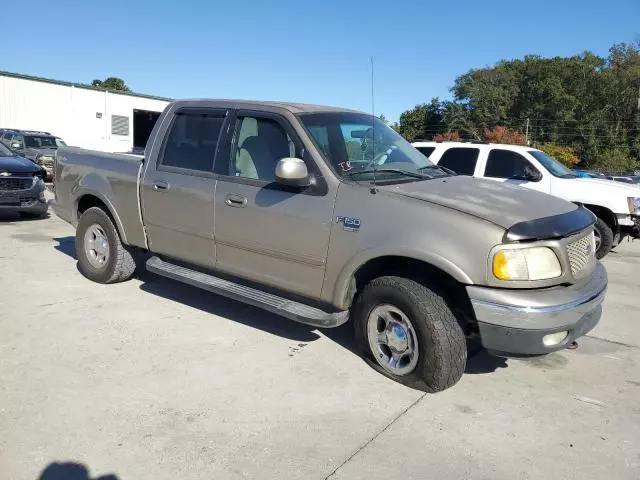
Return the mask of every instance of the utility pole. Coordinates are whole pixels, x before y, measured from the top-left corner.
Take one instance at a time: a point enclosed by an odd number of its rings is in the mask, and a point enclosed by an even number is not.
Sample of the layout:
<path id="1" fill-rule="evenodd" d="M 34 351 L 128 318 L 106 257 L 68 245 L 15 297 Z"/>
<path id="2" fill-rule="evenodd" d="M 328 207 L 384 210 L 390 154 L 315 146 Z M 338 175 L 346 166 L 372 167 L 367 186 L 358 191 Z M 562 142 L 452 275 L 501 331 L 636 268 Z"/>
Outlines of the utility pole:
<path id="1" fill-rule="evenodd" d="M 528 117 L 527 116 L 526 123 L 526 134 L 525 132 L 526 139 L 526 143 L 528 147 L 530 145 L 529 140 L 529 127 L 530 121 Z M 639 99 L 639 109 L 640 107 L 640 97 Z"/>

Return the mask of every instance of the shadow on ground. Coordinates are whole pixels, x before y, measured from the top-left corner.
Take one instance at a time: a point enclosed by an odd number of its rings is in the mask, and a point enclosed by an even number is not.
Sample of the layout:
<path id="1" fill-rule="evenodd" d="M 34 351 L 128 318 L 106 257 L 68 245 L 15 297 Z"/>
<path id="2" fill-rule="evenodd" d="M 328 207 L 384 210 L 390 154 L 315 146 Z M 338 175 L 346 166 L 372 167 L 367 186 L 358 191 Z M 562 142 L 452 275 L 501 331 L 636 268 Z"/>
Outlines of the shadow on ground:
<path id="1" fill-rule="evenodd" d="M 55 462 L 48 465 L 42 472 L 38 478 L 38 480 L 118 480 L 117 476 L 113 474 L 109 474 L 97 477 L 90 477 L 88 468 L 82 464 L 71 462 L 60 463 Z"/>
<path id="2" fill-rule="evenodd" d="M 38 217 L 24 217 L 17 212 L 5 211 L 0 211 L 0 224 L 4 223 L 8 224 L 15 223 L 19 223 L 36 222 L 48 219 L 50 215 L 49 211 L 42 216 Z"/>
<path id="3" fill-rule="evenodd" d="M 150 273 L 142 269 L 137 276 L 143 283 L 139 286 L 144 292 L 184 304 L 202 311 L 275 335 L 295 341 L 309 343 L 321 338 L 316 328 L 287 319 L 246 304 Z M 494 372 L 498 369 L 507 367 L 506 359 L 489 355 L 480 345 L 478 339 L 472 339 L 468 345 L 468 359 L 465 374 L 481 374 Z M 321 330 L 323 335 L 354 354 L 358 355 L 351 321 L 339 327 Z M 75 238 L 71 236 L 54 238 L 58 244 L 53 248 L 75 259 Z"/>
<path id="4" fill-rule="evenodd" d="M 76 258 L 75 251 L 75 237 L 71 236 L 64 237 L 59 237 L 52 239 L 58 243 L 58 244 L 53 247 L 60 252 L 75 259 Z"/>
<path id="5" fill-rule="evenodd" d="M 314 327 L 292 321 L 249 305 L 207 292 L 185 284 L 148 273 L 144 271 L 139 277 L 143 282 L 140 287 L 145 292 L 175 301 L 247 326 L 289 339 L 296 341 L 308 343 L 319 339 L 320 335 Z M 506 359 L 492 356 L 482 349 L 477 339 L 470 341 L 468 347 L 468 360 L 465 373 L 472 374 L 481 374 L 493 372 L 498 369 L 507 367 Z M 323 335 L 354 354 L 358 354 L 351 321 L 339 327 L 321 330 Z"/>

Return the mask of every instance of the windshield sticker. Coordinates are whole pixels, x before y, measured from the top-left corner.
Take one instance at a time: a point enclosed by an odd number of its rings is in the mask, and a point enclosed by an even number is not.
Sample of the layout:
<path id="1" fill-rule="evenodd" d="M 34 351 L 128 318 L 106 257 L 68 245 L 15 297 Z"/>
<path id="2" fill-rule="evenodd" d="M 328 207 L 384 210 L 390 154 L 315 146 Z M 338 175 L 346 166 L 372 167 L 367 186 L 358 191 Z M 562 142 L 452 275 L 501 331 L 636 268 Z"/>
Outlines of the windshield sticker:
<path id="1" fill-rule="evenodd" d="M 352 170 L 354 168 L 351 164 L 350 161 L 346 161 L 338 163 L 339 167 L 345 172 Z"/>

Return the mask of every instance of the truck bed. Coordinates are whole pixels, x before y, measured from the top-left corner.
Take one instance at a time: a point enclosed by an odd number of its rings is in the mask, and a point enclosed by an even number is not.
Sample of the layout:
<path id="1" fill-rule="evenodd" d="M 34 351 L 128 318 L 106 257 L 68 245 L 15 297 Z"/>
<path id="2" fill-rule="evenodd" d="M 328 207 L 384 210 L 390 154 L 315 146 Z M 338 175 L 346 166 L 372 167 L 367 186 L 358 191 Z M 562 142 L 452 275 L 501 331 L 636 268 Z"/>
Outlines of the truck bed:
<path id="1" fill-rule="evenodd" d="M 73 224 L 77 224 L 77 208 L 83 197 L 90 194 L 99 198 L 109 209 L 115 221 L 124 243 L 134 246 L 145 247 L 145 239 L 139 206 L 138 185 L 138 177 L 143 157 L 142 155 L 108 153 L 83 149 L 75 147 L 61 147 L 57 152 L 55 172 L 56 214 Z"/>

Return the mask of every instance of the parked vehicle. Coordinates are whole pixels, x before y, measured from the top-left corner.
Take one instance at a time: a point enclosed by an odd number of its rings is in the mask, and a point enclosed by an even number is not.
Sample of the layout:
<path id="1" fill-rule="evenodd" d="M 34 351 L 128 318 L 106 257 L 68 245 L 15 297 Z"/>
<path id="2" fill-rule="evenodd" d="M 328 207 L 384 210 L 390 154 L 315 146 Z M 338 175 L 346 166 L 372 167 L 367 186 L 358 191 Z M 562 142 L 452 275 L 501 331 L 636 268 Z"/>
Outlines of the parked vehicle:
<path id="1" fill-rule="evenodd" d="M 25 217 L 38 217 L 44 215 L 47 211 L 47 202 L 44 196 L 45 185 L 42 179 L 44 173 L 43 169 L 32 162 L 16 154 L 0 143 L 0 211 L 4 212 L 9 211 L 18 212 Z"/>
<path id="2" fill-rule="evenodd" d="M 61 139 L 46 132 L 19 130 L 6 130 L 0 138 L 0 142 L 25 157 L 44 168 L 46 172 L 46 180 L 50 181 L 53 174 L 53 165 L 56 150 L 61 146 L 66 146 L 66 143 Z"/>
<path id="3" fill-rule="evenodd" d="M 495 181 L 519 186 L 553 195 L 584 206 L 597 216 L 595 227 L 597 258 L 602 258 L 626 236 L 640 239 L 640 192 L 637 187 L 595 178 L 578 178 L 572 171 L 540 150 L 524 146 L 454 142 L 419 142 L 413 144 L 418 148 L 434 148 L 429 158 L 437 164 L 448 168 L 459 174 L 485 178 Z"/>
<path id="4" fill-rule="evenodd" d="M 143 158 L 62 147 L 57 152 L 55 172 L 56 212 L 76 227 L 76 250 L 80 272 L 100 284 L 128 280 L 136 268 L 136 252 L 150 253 L 145 267 L 152 272 L 220 294 L 316 327 L 337 327 L 351 318 L 360 350 L 374 368 L 397 381 L 433 392 L 453 386 L 464 372 L 466 361 L 466 335 L 479 331 L 483 345 L 491 351 L 515 354 L 542 354 L 564 348 L 598 323 L 608 276 L 594 256 L 593 215 L 586 209 L 545 194 L 449 174 L 431 163 L 394 131 L 370 115 L 328 107 L 280 103 L 197 100 L 171 103 L 156 122 Z"/>

